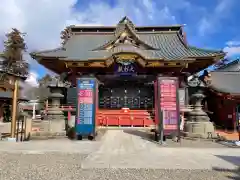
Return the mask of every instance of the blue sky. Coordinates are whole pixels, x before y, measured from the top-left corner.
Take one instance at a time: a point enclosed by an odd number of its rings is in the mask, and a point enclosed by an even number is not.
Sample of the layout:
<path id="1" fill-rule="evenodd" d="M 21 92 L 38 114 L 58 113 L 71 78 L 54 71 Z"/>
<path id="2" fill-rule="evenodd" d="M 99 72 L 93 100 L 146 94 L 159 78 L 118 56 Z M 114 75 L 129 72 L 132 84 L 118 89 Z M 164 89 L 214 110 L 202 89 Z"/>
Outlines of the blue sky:
<path id="1" fill-rule="evenodd" d="M 186 24 L 185 32 L 187 32 L 188 42 L 191 44 L 202 47 L 213 48 L 221 49 L 225 47 L 227 42 L 232 41 L 236 41 L 240 40 L 240 35 L 239 31 L 240 27 L 240 22 L 237 21 L 240 16 L 240 1 L 234 0 L 210 0 L 212 1 L 204 0 L 166 0 L 144 1 L 151 4 L 152 7 L 147 7 L 143 1 L 125 0 L 130 7 L 126 8 L 125 14 L 133 20 L 138 25 L 155 25 L 178 24 Z M 76 10 L 82 10 L 87 9 L 94 4 L 101 4 L 103 1 L 113 9 L 119 7 L 119 0 L 108 0 L 104 1 L 94 0 L 80 0 L 76 5 Z M 136 9 L 142 14 L 142 20 L 139 20 L 137 16 Z M 100 14 L 105 12 L 99 12 Z M 151 15 L 153 17 L 147 17 Z M 95 17 L 93 17 L 93 23 Z"/>
<path id="2" fill-rule="evenodd" d="M 48 49 L 54 48 L 60 46 L 60 32 L 66 26 L 71 24 L 86 25 L 116 25 L 123 16 L 127 16 L 137 25 L 161 25 L 186 24 L 184 29 L 187 34 L 187 40 L 189 44 L 203 48 L 218 49 L 222 49 L 227 52 L 229 57 L 233 59 L 240 54 L 240 24 L 239 20 L 240 16 L 240 0 L 148 0 L 47 0 L 40 0 L 36 1 L 28 0 L 21 1 L 15 0 L 1 0 L 0 8 L 8 9 L 8 11 L 0 11 L 0 19 L 1 23 L 0 32 L 0 39 L 12 27 L 16 27 L 27 33 L 26 39 L 28 46 L 28 51 Z M 31 65 L 31 70 L 38 78 L 49 72 L 48 71 L 26 56 Z"/>

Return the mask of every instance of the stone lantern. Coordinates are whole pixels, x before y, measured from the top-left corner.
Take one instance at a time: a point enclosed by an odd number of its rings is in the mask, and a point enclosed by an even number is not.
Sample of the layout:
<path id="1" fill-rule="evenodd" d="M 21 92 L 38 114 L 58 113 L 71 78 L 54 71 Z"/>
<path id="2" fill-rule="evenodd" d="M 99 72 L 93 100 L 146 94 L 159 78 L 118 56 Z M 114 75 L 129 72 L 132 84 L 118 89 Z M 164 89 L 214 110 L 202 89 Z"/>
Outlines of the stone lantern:
<path id="1" fill-rule="evenodd" d="M 215 137 L 215 129 L 213 124 L 210 120 L 207 113 L 202 109 L 202 102 L 205 97 L 204 92 L 207 87 L 207 85 L 196 76 L 194 76 L 193 79 L 188 82 L 188 89 L 193 92 L 190 96 L 190 99 L 193 107 L 192 111 L 189 112 L 187 120 L 185 123 L 184 130 L 186 133 L 186 135 L 191 137 L 210 138 Z"/>
<path id="2" fill-rule="evenodd" d="M 48 114 L 48 118 L 50 123 L 50 133 L 57 135 L 64 135 L 66 134 L 65 125 L 66 124 L 65 119 L 64 113 L 62 108 L 61 107 L 61 103 L 64 98 L 63 92 L 66 87 L 67 87 L 66 83 L 62 82 L 59 77 L 55 77 L 51 79 L 51 80 L 47 85 L 50 91 L 50 93 L 48 97 L 49 102 L 50 102 L 47 114 Z"/>

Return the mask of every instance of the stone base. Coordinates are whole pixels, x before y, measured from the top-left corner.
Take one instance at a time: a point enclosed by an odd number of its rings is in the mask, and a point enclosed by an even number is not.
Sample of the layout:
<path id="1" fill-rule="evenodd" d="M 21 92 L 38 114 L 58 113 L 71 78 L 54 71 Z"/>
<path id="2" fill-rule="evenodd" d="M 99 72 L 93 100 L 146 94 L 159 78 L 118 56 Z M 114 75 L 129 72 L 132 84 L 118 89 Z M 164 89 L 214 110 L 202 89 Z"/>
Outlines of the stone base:
<path id="1" fill-rule="evenodd" d="M 185 134 L 187 137 L 200 138 L 216 138 L 217 136 L 215 132 L 215 130 L 214 126 L 212 122 L 185 122 L 184 129 Z"/>
<path id="2" fill-rule="evenodd" d="M 10 137 L 6 139 L 8 140 L 6 141 L 12 142 L 16 142 L 16 138 L 12 138 Z"/>
<path id="3" fill-rule="evenodd" d="M 75 116 L 71 116 L 71 118 L 72 119 L 68 120 L 68 127 L 73 128 L 71 127 L 75 127 Z"/>
<path id="4" fill-rule="evenodd" d="M 55 133 L 49 132 L 32 132 L 31 136 L 31 140 L 38 140 L 42 139 L 40 140 L 51 139 L 57 139 L 68 138 L 66 137 L 66 133 L 65 131 L 63 132 L 59 132 Z"/>
<path id="5" fill-rule="evenodd" d="M 65 130 L 65 119 L 60 119 L 56 120 L 50 120 L 49 123 L 49 132 L 53 133 L 64 132 Z"/>

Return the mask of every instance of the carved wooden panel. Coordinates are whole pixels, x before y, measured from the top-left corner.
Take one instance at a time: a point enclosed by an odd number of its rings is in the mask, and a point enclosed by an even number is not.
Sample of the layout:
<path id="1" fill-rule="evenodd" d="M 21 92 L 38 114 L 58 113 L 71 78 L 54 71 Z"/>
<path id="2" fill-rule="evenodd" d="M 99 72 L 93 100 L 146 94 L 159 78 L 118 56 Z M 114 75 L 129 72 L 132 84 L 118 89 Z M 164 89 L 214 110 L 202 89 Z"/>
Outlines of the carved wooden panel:
<path id="1" fill-rule="evenodd" d="M 104 62 L 91 62 L 90 64 L 89 62 L 89 67 L 105 67 L 105 66 Z"/>

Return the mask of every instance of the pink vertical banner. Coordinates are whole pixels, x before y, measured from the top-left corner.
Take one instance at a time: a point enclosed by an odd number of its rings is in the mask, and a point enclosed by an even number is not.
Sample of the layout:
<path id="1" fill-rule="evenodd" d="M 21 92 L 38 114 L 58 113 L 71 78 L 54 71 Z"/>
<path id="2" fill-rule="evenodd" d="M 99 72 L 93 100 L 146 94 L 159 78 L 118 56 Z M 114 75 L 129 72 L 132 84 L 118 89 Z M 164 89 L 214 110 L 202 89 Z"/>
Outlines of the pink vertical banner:
<path id="1" fill-rule="evenodd" d="M 178 132 L 179 130 L 179 111 L 178 92 L 178 79 L 175 77 L 158 77 L 158 85 L 156 85 L 158 90 L 156 94 L 158 93 L 157 102 L 160 104 L 155 105 L 158 109 L 159 107 L 158 113 L 158 117 L 160 114 L 160 112 L 162 112 L 161 121 L 163 129 L 165 135 L 168 135 L 174 132 Z"/>
<path id="2" fill-rule="evenodd" d="M 154 100 L 155 104 L 154 106 L 155 116 L 155 124 L 158 124 L 159 122 L 159 112 L 158 111 L 159 107 L 157 106 L 159 106 L 158 101 L 158 88 L 157 83 L 159 82 L 155 81 L 154 84 L 154 94 L 155 102 Z"/>

